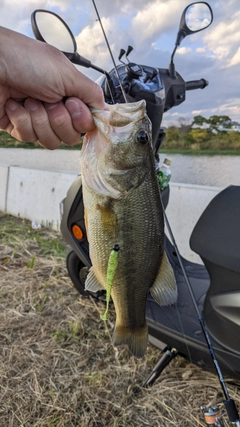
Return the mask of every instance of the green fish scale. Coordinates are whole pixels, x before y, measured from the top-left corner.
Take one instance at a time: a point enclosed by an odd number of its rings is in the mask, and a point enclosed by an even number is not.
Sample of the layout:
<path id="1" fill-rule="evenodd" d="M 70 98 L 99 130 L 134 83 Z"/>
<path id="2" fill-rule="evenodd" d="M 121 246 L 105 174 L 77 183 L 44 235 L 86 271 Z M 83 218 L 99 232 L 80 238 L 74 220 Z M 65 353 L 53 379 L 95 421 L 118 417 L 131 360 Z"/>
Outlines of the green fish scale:
<path id="1" fill-rule="evenodd" d="M 115 243 L 120 246 L 118 265 L 114 278 L 111 292 L 117 314 L 117 323 L 134 330 L 145 324 L 145 311 L 147 294 L 157 274 L 163 253 L 163 217 L 158 185 L 154 169 L 151 168 L 145 180 L 139 187 L 130 191 L 124 198 L 117 200 L 111 200 L 112 209 L 117 219 L 117 229 L 113 227 L 112 232 L 105 232 L 103 227 L 101 213 L 99 206 L 106 206 L 106 197 L 102 197 L 86 188 L 84 197 L 88 214 L 88 236 L 90 244 L 90 254 L 96 276 L 105 289 L 107 268 L 110 251 Z"/>

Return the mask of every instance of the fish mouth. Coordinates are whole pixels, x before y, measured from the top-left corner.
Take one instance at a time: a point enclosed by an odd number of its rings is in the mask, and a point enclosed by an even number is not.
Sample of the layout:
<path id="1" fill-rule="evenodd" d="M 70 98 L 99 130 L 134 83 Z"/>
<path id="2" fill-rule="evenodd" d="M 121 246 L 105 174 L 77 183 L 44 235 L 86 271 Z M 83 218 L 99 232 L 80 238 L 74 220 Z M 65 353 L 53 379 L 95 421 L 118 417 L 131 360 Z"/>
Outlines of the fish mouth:
<path id="1" fill-rule="evenodd" d="M 104 111 L 91 108 L 91 111 L 93 115 L 93 119 L 98 128 L 97 124 L 99 119 L 99 114 L 104 115 L 107 119 L 109 125 L 116 128 L 120 128 L 140 120 L 145 117 L 146 111 L 146 104 L 145 100 L 139 100 L 141 101 L 130 103 L 118 104 L 108 105 L 109 109 Z"/>

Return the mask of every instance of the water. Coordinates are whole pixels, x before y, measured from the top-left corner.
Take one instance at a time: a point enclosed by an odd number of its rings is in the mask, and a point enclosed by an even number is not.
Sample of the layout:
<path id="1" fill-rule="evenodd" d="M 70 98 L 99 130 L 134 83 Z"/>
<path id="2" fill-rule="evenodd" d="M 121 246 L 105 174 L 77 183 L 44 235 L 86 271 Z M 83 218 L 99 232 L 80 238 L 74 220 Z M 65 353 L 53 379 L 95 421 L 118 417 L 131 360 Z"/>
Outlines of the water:
<path id="1" fill-rule="evenodd" d="M 240 185 L 240 156 L 222 155 L 209 156 L 201 155 L 197 156 L 191 155 L 178 155 L 180 154 L 167 155 L 161 154 L 161 161 L 164 161 L 165 156 L 172 159 L 171 169 L 172 173 L 171 181 L 175 182 L 191 184 L 205 185 L 221 187 L 225 187 L 232 184 L 235 185 Z"/>
<path id="2" fill-rule="evenodd" d="M 161 162 L 165 157 L 169 157 L 173 160 L 171 166 L 172 176 L 171 181 L 174 182 L 222 187 L 225 187 L 232 184 L 236 185 L 240 185 L 240 156 L 223 156 L 219 155 L 215 156 L 195 156 L 175 154 L 169 155 L 161 154 Z M 0 148 L 0 164 L 16 165 L 39 169 L 62 171 L 69 171 L 78 174 L 79 170 L 79 152 L 75 150 L 57 150 L 53 151 L 36 149 Z"/>

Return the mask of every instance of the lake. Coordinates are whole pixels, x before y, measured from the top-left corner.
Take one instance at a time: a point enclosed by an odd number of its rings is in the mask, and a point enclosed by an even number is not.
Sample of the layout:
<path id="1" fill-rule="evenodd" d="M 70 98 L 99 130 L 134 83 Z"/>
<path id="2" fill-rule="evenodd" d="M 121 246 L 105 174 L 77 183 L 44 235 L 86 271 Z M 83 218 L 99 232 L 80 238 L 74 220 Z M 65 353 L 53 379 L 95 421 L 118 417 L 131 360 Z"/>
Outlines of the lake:
<path id="1" fill-rule="evenodd" d="M 161 153 L 161 163 L 165 157 L 171 158 L 172 162 L 171 168 L 172 174 L 172 181 L 182 183 L 225 187 L 231 184 L 240 185 L 240 156 L 218 155 L 212 156 L 198 155 L 200 156 L 173 154 L 167 154 Z M 39 169 L 70 171 L 77 174 L 79 171 L 79 152 L 75 150 L 57 150 L 53 151 L 40 149 L 0 148 L 0 164 L 16 165 Z"/>

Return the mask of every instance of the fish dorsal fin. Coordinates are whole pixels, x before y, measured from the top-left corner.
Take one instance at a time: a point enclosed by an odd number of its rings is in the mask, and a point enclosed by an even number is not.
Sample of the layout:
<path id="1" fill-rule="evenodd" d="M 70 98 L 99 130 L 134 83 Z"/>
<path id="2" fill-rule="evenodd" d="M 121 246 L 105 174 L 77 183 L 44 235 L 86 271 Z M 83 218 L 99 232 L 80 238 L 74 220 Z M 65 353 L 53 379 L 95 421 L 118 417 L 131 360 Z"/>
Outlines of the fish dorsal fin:
<path id="1" fill-rule="evenodd" d="M 176 303 L 177 299 L 177 287 L 175 278 L 173 270 L 171 265 L 165 252 L 164 252 L 161 264 L 157 275 L 153 285 L 150 289 L 150 292 L 152 296 L 159 305 L 168 305 Z"/>
<path id="2" fill-rule="evenodd" d="M 96 277 L 94 271 L 92 267 L 91 267 L 87 276 L 85 283 L 85 288 L 87 291 L 95 293 L 96 292 L 104 290 L 104 288 L 100 283 Z"/>

